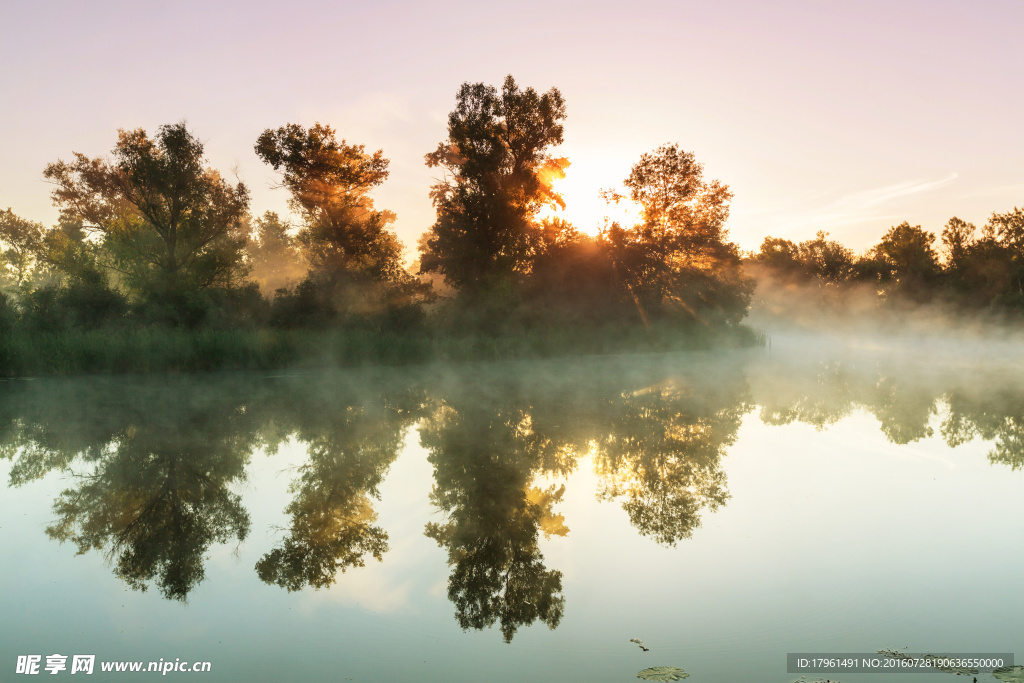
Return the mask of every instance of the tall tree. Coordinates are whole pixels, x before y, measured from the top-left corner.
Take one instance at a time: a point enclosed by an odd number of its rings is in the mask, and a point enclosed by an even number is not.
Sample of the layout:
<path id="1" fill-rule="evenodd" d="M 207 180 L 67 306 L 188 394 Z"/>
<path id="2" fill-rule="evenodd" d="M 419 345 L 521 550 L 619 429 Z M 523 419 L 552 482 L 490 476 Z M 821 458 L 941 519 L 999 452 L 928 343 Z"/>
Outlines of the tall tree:
<path id="1" fill-rule="evenodd" d="M 175 297 L 184 292 L 233 283 L 244 271 L 243 249 L 246 239 L 244 224 L 250 195 L 242 182 L 232 186 L 216 171 L 205 167 L 204 146 L 182 123 L 161 126 L 153 139 L 143 130 L 120 131 L 111 161 L 75 153 L 73 162 L 58 161 L 47 166 L 43 175 L 57 186 L 51 196 L 68 222 L 80 221 L 85 230 L 101 235 L 111 257 L 111 265 L 123 274 L 127 283 L 144 296 Z"/>
<path id="2" fill-rule="evenodd" d="M 535 217 L 545 205 L 565 205 L 552 189 L 551 180 L 561 176 L 569 161 L 551 156 L 549 149 L 562 142 L 566 102 L 555 87 L 540 96 L 533 88 L 521 90 L 512 76 L 507 76 L 501 89 L 481 83 L 464 83 L 458 92 L 456 108 L 448 116 L 448 139 L 425 157 L 428 167 L 443 169 L 443 176 L 432 186 L 431 195 L 438 217 L 422 244 L 421 272 L 442 274 L 447 282 L 470 296 L 528 271 L 542 234 Z"/>
<path id="3" fill-rule="evenodd" d="M 963 260 L 968 251 L 975 241 L 976 226 L 959 218 L 954 216 L 945 225 L 941 235 L 942 244 L 947 267 L 953 270 L 958 270 L 962 265 Z"/>
<path id="4" fill-rule="evenodd" d="M 1024 209 L 1015 207 L 1012 211 L 1002 214 L 992 213 L 984 229 L 986 236 L 994 236 L 999 243 L 1008 253 L 1012 282 L 1011 287 L 1015 292 L 1017 306 L 1024 305 Z"/>
<path id="5" fill-rule="evenodd" d="M 1018 252 L 1024 253 L 1024 209 L 1016 208 L 1003 214 L 993 213 L 990 217 L 985 227 L 986 234 L 993 236 L 1006 246 Z"/>
<path id="6" fill-rule="evenodd" d="M 932 246 L 935 240 L 935 234 L 924 230 L 919 226 L 911 226 L 905 221 L 899 225 L 892 227 L 873 249 L 874 259 L 882 265 L 882 281 L 893 283 L 904 289 L 921 287 L 934 278 L 939 272 L 938 258 Z"/>
<path id="7" fill-rule="evenodd" d="M 296 124 L 264 130 L 254 147 L 258 156 L 282 174 L 282 184 L 291 194 L 290 206 L 304 221 L 295 239 L 310 268 L 309 277 L 299 289 L 299 297 L 314 296 L 314 308 L 348 313 L 377 314 L 414 306 L 426 296 L 427 287 L 419 283 L 403 266 L 403 245 L 390 227 L 396 218 L 393 212 L 375 209 L 369 193 L 387 179 L 389 162 L 379 150 L 370 155 L 363 147 L 337 140 L 331 127 L 317 123 L 308 129 Z"/>
<path id="8" fill-rule="evenodd" d="M 642 156 L 625 181 L 631 199 L 642 208 L 642 221 L 628 230 L 615 223 L 604 233 L 617 268 L 645 317 L 649 311 L 680 309 L 688 316 L 708 322 L 709 318 L 735 323 L 746 314 L 753 287 L 752 282 L 742 274 L 738 246 L 729 242 L 726 226 L 732 194 L 728 187 L 716 180 L 704 181 L 702 166 L 690 152 L 683 151 L 676 144 L 668 144 Z M 620 197 L 615 193 L 609 193 L 612 200 Z"/>
<path id="9" fill-rule="evenodd" d="M 345 140 L 337 141 L 332 127 L 317 123 L 308 129 L 296 124 L 264 130 L 254 148 L 261 159 L 282 173 L 284 187 L 291 191 L 291 208 L 301 215 L 304 223 L 297 237 L 312 268 L 321 272 L 350 277 L 361 276 L 383 281 L 401 280 L 404 274 L 401 262 L 402 245 L 389 227 L 396 217 L 392 212 L 376 210 L 368 193 L 387 179 L 389 162 L 379 150 L 372 154 L 365 152 L 363 145 L 348 145 Z"/>
<path id="10" fill-rule="evenodd" d="M 798 245 L 799 258 L 806 272 L 816 278 L 821 283 L 827 285 L 834 285 L 846 282 L 854 276 L 856 260 L 853 251 L 834 240 L 827 240 L 828 233 L 820 230 L 816 234 L 815 239 L 802 242 Z"/>
<path id="11" fill-rule="evenodd" d="M 798 245 L 790 240 L 766 236 L 763 241 L 759 251 L 752 255 L 752 261 L 778 271 L 792 273 L 800 270 L 799 251 Z"/>

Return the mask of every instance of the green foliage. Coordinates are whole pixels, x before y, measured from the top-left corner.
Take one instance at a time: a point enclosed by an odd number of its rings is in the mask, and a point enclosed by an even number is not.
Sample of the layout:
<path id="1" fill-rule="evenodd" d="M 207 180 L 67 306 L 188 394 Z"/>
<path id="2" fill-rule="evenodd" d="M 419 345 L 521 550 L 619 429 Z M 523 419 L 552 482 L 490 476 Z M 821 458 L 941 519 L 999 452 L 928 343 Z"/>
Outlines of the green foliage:
<path id="1" fill-rule="evenodd" d="M 643 222 L 629 229 L 613 224 L 602 234 L 616 273 L 646 321 L 655 316 L 687 317 L 708 324 L 736 323 L 746 314 L 754 284 L 742 272 L 738 246 L 727 241 L 728 234 L 725 228 L 732 192 L 717 180 L 703 181 L 703 168 L 691 154 L 670 143 L 642 156 L 625 181 L 631 198 L 642 207 Z"/>
<path id="2" fill-rule="evenodd" d="M 642 157 L 626 182 L 633 199 L 644 207 L 644 222 L 628 229 L 613 223 L 597 238 L 586 236 L 564 221 L 547 219 L 528 224 L 530 248 L 522 250 L 523 257 L 500 278 L 492 272 L 472 286 L 464 285 L 450 311 L 453 318 L 447 327 L 484 333 L 517 335 L 566 325 L 582 329 L 582 335 L 598 336 L 612 328 L 620 328 L 611 336 L 623 338 L 627 330 L 692 324 L 717 328 L 737 323 L 746 313 L 753 282 L 742 273 L 737 245 L 726 242 L 725 222 L 731 193 L 717 181 L 704 182 L 702 168 L 691 155 L 670 144 Z M 466 196 L 471 183 L 455 173 L 438 187 L 439 222 L 423 245 L 425 269 L 433 261 L 444 204 Z M 460 258 L 476 259 L 473 249 L 459 250 Z M 563 160 L 547 160 L 557 165 L 560 174 Z M 531 216 L 539 204 L 520 216 Z M 460 249 L 472 240 L 463 236 Z M 463 88 L 466 97 L 477 91 Z M 450 128 L 459 122 L 455 112 Z M 441 160 L 444 146 L 434 156 Z"/>
<path id="3" fill-rule="evenodd" d="M 471 298 L 529 271 L 540 237 L 535 215 L 544 205 L 564 205 L 551 188 L 551 180 L 562 175 L 568 161 L 550 156 L 549 147 L 562 143 L 565 103 L 559 91 L 553 88 L 541 96 L 532 87 L 522 91 L 511 76 L 507 76 L 500 92 L 493 85 L 463 83 L 458 93 L 456 107 L 448 117 L 448 139 L 425 158 L 428 166 L 442 169 L 443 175 L 430 190 L 438 218 L 421 244 L 421 272 L 437 272 L 463 296 Z"/>
<path id="4" fill-rule="evenodd" d="M 1016 208 L 1003 214 L 994 213 L 978 235 L 977 226 L 953 216 L 943 228 L 941 238 L 942 262 L 934 248 L 935 234 L 904 222 L 889 229 L 879 242 L 858 260 L 852 252 L 837 242 L 826 239 L 827 233 L 819 231 L 816 239 L 796 244 L 788 240 L 770 237 L 765 239 L 759 252 L 751 255 L 748 261 L 756 273 L 788 284 L 812 282 L 841 291 L 838 285 L 868 285 L 867 291 L 873 291 L 895 306 L 915 305 L 928 300 L 941 300 L 975 312 L 985 311 L 999 315 L 1024 312 L 1024 210 Z M 840 299 L 834 299 L 831 304 L 839 308 L 843 305 Z"/>
<path id="5" fill-rule="evenodd" d="M 984 237 L 970 245 L 958 263 L 957 268 L 952 274 L 952 285 L 963 301 L 968 303 L 996 309 L 1020 309 L 1024 303 L 1020 295 L 1019 278 L 1012 251 L 991 237 Z"/>
<path id="6" fill-rule="evenodd" d="M 153 326 L 125 326 L 87 330 L 76 328 L 51 331 L 34 331 L 20 327 L 0 338 L 0 376 L 71 375 L 90 373 L 129 373 L 188 372 L 243 369 L 263 369 L 330 362 L 325 335 L 307 335 L 300 333 L 239 330 L 194 330 Z"/>
<path id="7" fill-rule="evenodd" d="M 119 292 L 109 287 L 102 273 L 95 271 L 83 271 L 81 275 L 58 285 L 47 285 L 34 290 L 25 297 L 23 302 L 22 324 L 29 330 L 55 332 L 60 330 L 79 329 L 91 330 L 123 320 L 128 311 L 128 303 Z"/>
<path id="8" fill-rule="evenodd" d="M 791 274 L 801 270 L 802 265 L 799 248 L 794 242 L 786 239 L 767 236 L 763 241 L 759 251 L 751 258 L 756 262 L 783 273 Z"/>
<path id="9" fill-rule="evenodd" d="M 541 223 L 543 245 L 534 260 L 530 274 L 523 282 L 519 314 L 510 323 L 522 329 L 550 329 L 557 327 L 588 330 L 592 334 L 596 329 L 613 324 L 631 326 L 640 324 L 640 317 L 633 301 L 624 290 L 615 269 L 607 241 L 582 234 L 566 222 L 546 220 Z"/>
<path id="10" fill-rule="evenodd" d="M 393 212 L 376 210 L 368 193 L 387 179 L 388 162 L 379 150 L 372 155 L 365 152 L 363 146 L 337 142 L 334 129 L 319 123 L 308 129 L 293 123 L 274 130 L 268 129 L 259 137 L 255 149 L 260 158 L 282 173 L 283 184 L 291 193 L 291 206 L 304 220 L 295 240 L 310 267 L 307 288 L 298 294 L 307 297 L 311 287 L 317 291 L 318 305 L 324 307 L 326 318 L 385 314 L 391 309 L 417 305 L 428 298 L 428 288 L 406 272 L 402 264 L 402 245 L 389 227 L 395 218 Z"/>
<path id="11" fill-rule="evenodd" d="M 298 234 L 298 241 L 313 270 L 338 277 L 360 276 L 379 281 L 401 279 L 401 245 L 388 227 L 395 217 L 391 212 L 375 210 L 368 193 L 386 179 L 388 162 L 379 150 L 372 155 L 365 152 L 363 145 L 349 145 L 343 140 L 339 143 L 332 128 L 318 123 L 308 130 L 296 124 L 289 124 L 275 130 L 267 129 L 260 136 L 255 147 L 257 155 L 276 170 L 282 171 L 284 186 L 290 191 L 292 208 L 302 216 L 304 223 Z"/>
<path id="12" fill-rule="evenodd" d="M 954 272 L 958 271 L 963 267 L 965 257 L 969 249 L 975 244 L 976 226 L 954 216 L 946 224 L 941 235 L 944 256 L 949 269 Z"/>
<path id="13" fill-rule="evenodd" d="M 57 186 L 52 195 L 65 223 L 77 224 L 100 238 L 109 265 L 120 273 L 126 286 L 137 296 L 172 310 L 185 305 L 187 318 L 193 294 L 208 287 L 233 285 L 244 272 L 243 249 L 247 238 L 244 226 L 249 200 L 248 189 L 241 183 L 231 187 L 216 171 L 204 168 L 203 145 L 180 123 L 161 126 L 153 140 L 143 130 L 121 131 L 111 161 L 92 159 L 76 152 L 74 162 L 59 161 L 48 165 L 43 175 Z"/>
<path id="14" fill-rule="evenodd" d="M 835 285 L 847 282 L 855 275 L 855 258 L 853 252 L 836 241 L 827 239 L 828 233 L 821 231 L 817 231 L 815 239 L 802 242 L 798 245 L 799 260 L 808 273 L 813 277 L 818 277 L 824 284 Z"/>
<path id="15" fill-rule="evenodd" d="M 246 246 L 246 252 L 251 268 L 250 276 L 259 286 L 264 293 L 269 294 L 286 287 L 302 279 L 309 268 L 303 262 L 296 239 L 288 231 L 290 226 L 281 220 L 276 213 L 268 211 L 255 220 L 254 230 Z"/>
<path id="16" fill-rule="evenodd" d="M 939 273 L 938 257 L 932 246 L 935 240 L 935 234 L 922 230 L 920 226 L 911 226 L 905 221 L 899 225 L 892 227 L 872 250 L 873 258 L 881 265 L 881 281 L 883 285 L 894 285 L 905 291 L 927 287 Z"/>
<path id="17" fill-rule="evenodd" d="M 80 220 L 69 220 L 67 216 L 62 216 L 58 224 L 44 233 L 37 255 L 38 260 L 49 284 L 63 283 L 69 280 L 81 280 L 109 282 L 109 270 L 103 267 L 102 260 L 104 256 L 101 244 L 87 239 L 86 231 Z"/>
<path id="18" fill-rule="evenodd" d="M 17 311 L 12 304 L 7 294 L 0 290 L 0 333 L 5 334 L 9 333 L 13 330 L 18 319 L 18 315 Z"/>
<path id="19" fill-rule="evenodd" d="M 993 213 L 985 227 L 985 236 L 992 236 L 1005 246 L 1018 254 L 1024 252 L 1024 209 L 1016 208 L 1004 214 Z"/>
<path id="20" fill-rule="evenodd" d="M 1024 310 L 1024 211 L 1015 207 L 1013 211 L 1002 214 L 993 213 L 981 232 L 981 237 L 977 236 L 975 226 L 955 217 L 948 222 L 943 232 L 943 242 L 949 282 L 955 294 L 965 304 L 999 310 Z"/>
<path id="21" fill-rule="evenodd" d="M 29 279 L 36 261 L 36 257 L 42 245 L 44 229 L 41 224 L 17 217 L 9 207 L 6 211 L 0 211 L 0 288 L 14 291 L 21 287 Z"/>
<path id="22" fill-rule="evenodd" d="M 75 155 L 45 167 L 61 220 L 51 229 L 16 216 L 10 208 L 0 214 L 0 365 L 5 373 L 199 368 L 280 366 L 308 353 L 310 362 L 409 362 L 433 359 L 528 357 L 763 343 L 756 333 L 739 325 L 749 307 L 754 286 L 726 229 L 732 195 L 727 185 L 708 179 L 693 154 L 671 143 L 641 156 L 624 181 L 625 193 L 642 208 L 637 225 L 608 224 L 593 238 L 563 220 L 539 218 L 544 208 L 565 205 L 553 186 L 570 164 L 552 152 L 563 141 L 566 104 L 556 87 L 542 94 L 507 77 L 501 87 L 464 82 L 447 121 L 447 137 L 424 160 L 442 174 L 430 189 L 437 220 L 420 241 L 420 271 L 454 288 L 456 295 L 438 303 L 430 285 L 406 271 L 391 211 L 376 209 L 370 194 L 387 179 L 389 162 L 382 153 L 337 139 L 335 130 L 318 122 L 309 128 L 293 123 L 261 133 L 254 148 L 258 156 L 280 173 L 298 223 L 294 229 L 273 211 L 251 220 L 247 187 L 230 183 L 206 165 L 203 144 L 181 123 L 161 126 L 152 138 L 144 130 L 122 131 L 109 159 Z M 1024 313 L 1024 208 L 992 214 L 982 230 L 954 216 L 942 230 L 943 263 L 932 246 L 936 235 L 905 222 L 893 227 L 861 258 L 822 231 L 802 243 L 768 236 L 747 263 L 788 285 L 815 282 L 833 303 L 852 290 L 891 302 L 948 298 L 976 311 Z M 190 328 L 158 342 L 150 339 L 174 327 Z M 109 334 L 110 349 L 98 349 L 95 332 Z M 294 340 L 331 339 L 322 349 Z"/>
<path id="23" fill-rule="evenodd" d="M 835 240 L 828 240 L 828 232 L 818 231 L 814 239 L 805 241 L 798 244 L 782 238 L 766 237 L 757 253 L 752 256 L 752 261 L 771 270 L 776 276 L 788 281 L 814 281 L 823 286 L 836 286 L 848 282 L 858 275 L 858 264 L 852 251 Z"/>
<path id="24" fill-rule="evenodd" d="M 336 312 L 324 290 L 314 278 L 308 277 L 292 289 L 279 289 L 271 307 L 270 322 L 277 328 L 303 328 L 324 329 L 336 322 Z"/>
<path id="25" fill-rule="evenodd" d="M 1011 272 L 1009 286 L 1011 290 L 1015 287 L 1016 291 L 1011 295 L 1017 307 L 1024 308 L 1024 210 L 1014 207 L 1013 211 L 1002 214 L 993 213 L 985 227 L 986 236 L 994 235 L 999 244 L 1006 252 L 1005 257 L 1009 262 Z"/>
<path id="26" fill-rule="evenodd" d="M 109 160 L 77 154 L 47 166 L 44 175 L 55 187 L 52 196 L 62 215 L 51 231 L 4 213 L 0 238 L 9 247 L 10 319 L 13 330 L 51 335 L 44 347 L 66 355 L 48 360 L 13 337 L 5 347 L 6 373 L 40 367 L 47 372 L 107 369 L 153 329 L 190 328 L 124 364 L 134 369 L 205 367 L 223 348 L 216 344 L 205 351 L 178 347 L 178 341 L 237 329 L 237 340 L 266 327 L 322 333 L 342 341 L 311 355 L 347 363 L 438 358 L 559 355 L 575 350 L 659 349 L 706 345 L 713 329 L 740 321 L 751 287 L 738 268 L 738 254 L 723 230 L 731 193 L 717 181 L 706 183 L 693 156 L 671 145 L 643 157 L 625 183 L 636 200 L 644 204 L 644 223 L 626 231 L 616 226 L 598 239 L 583 234 L 564 221 L 538 218 L 542 207 L 565 205 L 551 185 L 569 165 L 550 150 L 562 142 L 565 103 L 558 90 L 521 89 L 510 75 L 501 87 L 464 83 L 448 120 L 448 138 L 425 160 L 444 174 L 431 189 L 438 219 L 422 241 L 420 268 L 459 288 L 455 299 L 435 305 L 431 286 L 404 269 L 402 247 L 391 227 L 395 215 L 375 208 L 370 193 L 388 178 L 388 159 L 337 138 L 333 128 L 316 122 L 310 129 L 293 123 L 261 133 L 255 153 L 278 172 L 299 220 L 296 231 L 271 211 L 252 221 L 248 213 L 249 195 L 244 184 L 230 185 L 204 163 L 203 145 L 182 123 L 162 126 L 152 138 L 144 130 L 121 131 Z M 236 366 L 283 362 L 293 351 L 267 355 L 242 341 Z M 93 350 L 91 329 L 111 333 L 110 353 Z"/>

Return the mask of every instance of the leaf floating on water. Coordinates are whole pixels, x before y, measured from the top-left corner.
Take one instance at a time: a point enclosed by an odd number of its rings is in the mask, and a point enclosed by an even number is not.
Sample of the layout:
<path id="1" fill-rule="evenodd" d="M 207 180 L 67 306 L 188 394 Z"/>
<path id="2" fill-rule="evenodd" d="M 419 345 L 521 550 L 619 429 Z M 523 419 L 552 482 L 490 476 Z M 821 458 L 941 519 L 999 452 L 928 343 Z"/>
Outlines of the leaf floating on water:
<path id="1" fill-rule="evenodd" d="M 676 681 L 686 678 L 690 675 L 681 668 L 675 667 L 662 666 L 644 669 L 637 674 L 637 678 L 654 681 Z"/>
<path id="2" fill-rule="evenodd" d="M 1015 666 L 1008 666 L 996 668 L 991 672 L 995 679 L 1008 683 L 1024 683 L 1024 666 L 1017 665 Z"/>

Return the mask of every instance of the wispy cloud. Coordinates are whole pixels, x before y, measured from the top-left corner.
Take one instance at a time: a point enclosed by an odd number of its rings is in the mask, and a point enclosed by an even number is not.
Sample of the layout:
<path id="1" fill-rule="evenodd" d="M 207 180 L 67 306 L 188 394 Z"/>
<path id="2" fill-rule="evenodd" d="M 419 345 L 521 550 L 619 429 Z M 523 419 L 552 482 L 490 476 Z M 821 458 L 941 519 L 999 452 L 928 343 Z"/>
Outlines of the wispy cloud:
<path id="1" fill-rule="evenodd" d="M 938 179 L 914 179 L 836 196 L 831 191 L 799 206 L 784 206 L 766 207 L 735 214 L 736 223 L 747 225 L 763 233 L 798 234 L 819 229 L 829 230 L 838 227 L 886 218 L 900 218 L 897 214 L 889 212 L 890 207 L 902 199 L 915 195 L 929 193 L 953 183 L 959 176 L 952 172 L 948 176 Z"/>
<path id="2" fill-rule="evenodd" d="M 912 180 L 850 194 L 836 200 L 830 207 L 826 207 L 825 213 L 841 217 L 846 216 L 860 218 L 867 214 L 873 214 L 878 207 L 897 199 L 912 195 L 927 193 L 951 183 L 959 176 L 955 173 L 951 173 L 948 177 L 936 180 Z"/>

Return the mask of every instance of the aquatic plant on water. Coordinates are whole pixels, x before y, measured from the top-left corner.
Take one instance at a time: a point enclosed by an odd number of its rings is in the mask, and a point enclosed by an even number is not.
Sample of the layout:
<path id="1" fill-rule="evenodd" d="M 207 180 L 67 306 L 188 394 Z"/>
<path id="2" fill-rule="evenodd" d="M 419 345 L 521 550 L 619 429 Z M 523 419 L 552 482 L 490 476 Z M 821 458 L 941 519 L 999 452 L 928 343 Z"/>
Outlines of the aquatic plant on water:
<path id="1" fill-rule="evenodd" d="M 637 678 L 653 681 L 676 681 L 686 678 L 690 675 L 682 669 L 677 667 L 661 666 L 648 668 L 638 672 Z"/>

